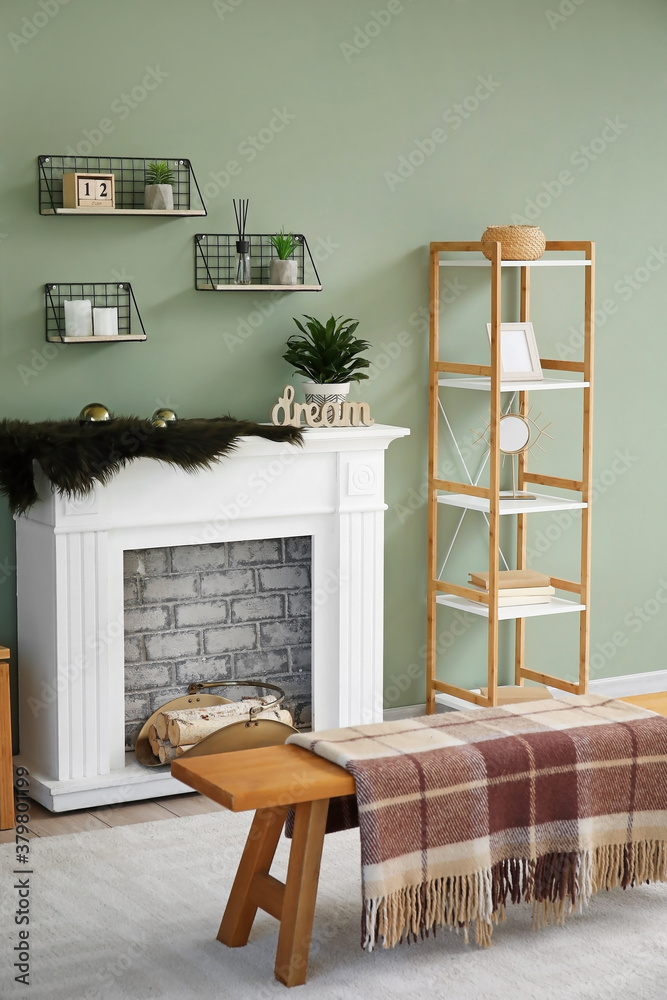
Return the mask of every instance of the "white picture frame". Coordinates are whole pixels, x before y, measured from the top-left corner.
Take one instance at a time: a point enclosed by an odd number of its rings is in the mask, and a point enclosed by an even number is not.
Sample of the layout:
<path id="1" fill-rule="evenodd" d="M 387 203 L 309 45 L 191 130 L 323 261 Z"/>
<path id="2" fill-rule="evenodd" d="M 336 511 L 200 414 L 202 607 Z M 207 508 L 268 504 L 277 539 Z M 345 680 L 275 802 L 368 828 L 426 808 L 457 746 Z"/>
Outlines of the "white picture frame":
<path id="1" fill-rule="evenodd" d="M 500 349 L 501 357 L 501 381 L 533 381 L 542 380 L 543 376 L 533 326 L 531 322 L 520 322 L 516 323 L 501 323 L 500 335 L 501 339 Z M 486 324 L 489 341 L 491 343 L 491 323 Z"/>

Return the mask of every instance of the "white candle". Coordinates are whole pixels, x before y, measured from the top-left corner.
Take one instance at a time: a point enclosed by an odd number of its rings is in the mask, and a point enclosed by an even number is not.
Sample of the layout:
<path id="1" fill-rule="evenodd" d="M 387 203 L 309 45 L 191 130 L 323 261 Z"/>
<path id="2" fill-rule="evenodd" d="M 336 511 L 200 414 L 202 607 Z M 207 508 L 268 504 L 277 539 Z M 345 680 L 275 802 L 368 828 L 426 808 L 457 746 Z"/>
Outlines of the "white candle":
<path id="1" fill-rule="evenodd" d="M 90 300 L 64 300 L 65 326 L 65 333 L 67 337 L 89 337 L 93 335 L 92 322 L 92 308 Z"/>
<path id="2" fill-rule="evenodd" d="M 119 332 L 118 325 L 118 311 L 116 307 L 106 308 L 96 306 L 93 310 L 93 327 L 95 336 L 117 336 Z"/>

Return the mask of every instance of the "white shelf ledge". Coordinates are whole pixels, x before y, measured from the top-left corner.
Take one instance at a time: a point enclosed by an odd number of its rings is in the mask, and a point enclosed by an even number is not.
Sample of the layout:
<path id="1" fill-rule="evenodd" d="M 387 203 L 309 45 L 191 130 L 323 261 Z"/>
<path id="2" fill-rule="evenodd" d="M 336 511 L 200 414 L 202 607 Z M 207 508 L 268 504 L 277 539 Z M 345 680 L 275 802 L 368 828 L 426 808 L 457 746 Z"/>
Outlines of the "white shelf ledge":
<path id="1" fill-rule="evenodd" d="M 584 259 L 540 259 L 536 260 L 505 260 L 501 261 L 501 267 L 573 267 L 591 266 L 591 261 Z M 438 264 L 442 267 L 450 266 L 453 267 L 491 267 L 491 261 L 485 258 L 481 259 L 456 259 L 440 260 Z"/>
<path id="2" fill-rule="evenodd" d="M 500 498 L 500 515 L 582 509 L 588 505 L 584 502 L 565 499 L 561 497 L 534 493 L 535 499 L 520 499 Z M 439 494 L 437 498 L 438 503 L 445 505 L 488 513 L 490 509 L 490 504 L 488 499 L 462 494 L 447 494 Z M 527 484 L 528 489 L 531 484 Z"/>
<path id="3" fill-rule="evenodd" d="M 56 338 L 49 342 L 76 343 L 97 343 L 136 342 L 144 341 L 147 339 L 145 335 L 120 335 L 104 336 L 96 335 L 98 336 L 74 337 L 68 337 Z"/>
<path id="4" fill-rule="evenodd" d="M 519 605 L 511 607 L 503 606 L 498 609 L 498 620 L 508 620 L 584 611 L 586 606 L 572 601 L 554 597 L 546 604 Z M 437 603 L 459 610 L 477 615 L 488 619 L 489 610 L 486 605 L 454 595 L 439 594 L 436 599 Z"/>
<path id="5" fill-rule="evenodd" d="M 580 389 L 590 386 L 588 381 L 546 378 L 541 380 L 517 381 L 505 381 L 501 383 L 501 392 L 534 391 L 539 391 L 576 388 Z M 471 389 L 481 391 L 491 391 L 491 378 L 482 376 L 455 378 L 440 377 L 437 384 L 441 387 Z"/>
<path id="6" fill-rule="evenodd" d="M 225 284 L 215 285 L 209 284 L 199 285 L 197 290 L 232 291 L 240 292 L 245 291 L 279 291 L 286 292 L 309 291 L 318 291 L 322 290 L 322 285 L 318 284 L 312 284 L 308 285 L 304 284 L 282 285 L 259 283 L 261 284 L 245 284 L 241 285 L 231 284 Z"/>
<path id="7" fill-rule="evenodd" d="M 157 216 L 165 218 L 172 217 L 183 217 L 204 216 L 208 213 L 204 210 L 158 210 L 124 209 L 83 209 L 57 208 L 43 210 L 42 214 L 104 216 Z"/>

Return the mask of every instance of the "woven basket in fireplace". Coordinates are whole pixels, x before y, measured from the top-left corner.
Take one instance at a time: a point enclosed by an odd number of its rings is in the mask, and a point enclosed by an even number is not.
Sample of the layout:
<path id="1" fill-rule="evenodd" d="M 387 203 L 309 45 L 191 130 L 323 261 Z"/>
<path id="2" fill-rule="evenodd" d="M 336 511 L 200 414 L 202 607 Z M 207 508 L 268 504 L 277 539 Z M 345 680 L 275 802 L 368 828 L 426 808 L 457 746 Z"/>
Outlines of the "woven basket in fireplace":
<path id="1" fill-rule="evenodd" d="M 291 725 L 278 719 L 266 717 L 266 713 L 276 711 L 285 699 L 285 692 L 278 686 L 261 681 L 249 680 L 244 682 L 234 681 L 219 681 L 190 684 L 187 695 L 171 700 L 156 710 L 144 724 L 136 741 L 135 754 L 138 762 L 147 767 L 169 767 L 169 762 L 162 763 L 155 757 L 149 741 L 149 732 L 160 713 L 197 708 L 202 709 L 230 703 L 233 699 L 224 698 L 220 696 L 200 693 L 205 689 L 227 687 L 271 690 L 275 695 L 275 699 L 259 706 L 249 705 L 247 714 L 208 735 L 178 757 L 180 759 L 283 744 L 289 736 L 298 731 Z"/>

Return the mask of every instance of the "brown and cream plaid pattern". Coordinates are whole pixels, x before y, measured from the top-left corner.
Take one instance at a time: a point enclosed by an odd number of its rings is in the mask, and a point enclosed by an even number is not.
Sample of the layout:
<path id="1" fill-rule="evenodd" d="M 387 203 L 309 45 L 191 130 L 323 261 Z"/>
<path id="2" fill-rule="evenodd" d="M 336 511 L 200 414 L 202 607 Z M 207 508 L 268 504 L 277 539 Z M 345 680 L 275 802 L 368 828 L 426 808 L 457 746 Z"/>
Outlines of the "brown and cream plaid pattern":
<path id="1" fill-rule="evenodd" d="M 473 921 L 478 943 L 490 944 L 491 932 L 509 902 L 532 901 L 535 924 L 559 920 L 599 889 L 667 879 L 667 718 L 626 703 L 588 694 L 292 736 L 288 739 L 348 769 L 355 778 L 361 840 L 364 913 L 361 944 L 370 951 L 379 940 L 385 948 L 445 925 L 467 931 Z"/>

